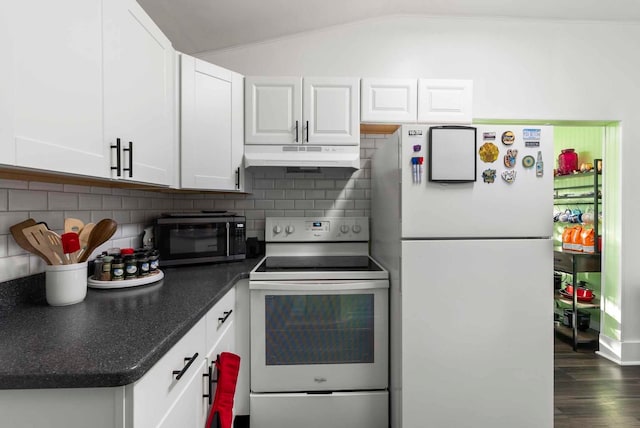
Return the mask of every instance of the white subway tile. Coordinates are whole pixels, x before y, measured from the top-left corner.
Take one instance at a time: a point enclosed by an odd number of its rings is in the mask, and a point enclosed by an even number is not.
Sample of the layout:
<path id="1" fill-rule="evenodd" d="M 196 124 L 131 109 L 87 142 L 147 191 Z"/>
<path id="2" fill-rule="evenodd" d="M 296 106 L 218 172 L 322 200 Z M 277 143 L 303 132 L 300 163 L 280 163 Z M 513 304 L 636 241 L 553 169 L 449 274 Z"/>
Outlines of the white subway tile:
<path id="1" fill-rule="evenodd" d="M 346 190 L 327 190 L 325 193 L 325 198 L 333 200 L 341 198 L 344 199 L 346 194 Z"/>
<path id="2" fill-rule="evenodd" d="M 354 208 L 357 209 L 370 209 L 370 202 L 367 198 L 367 200 L 358 200 L 354 201 L 355 203 Z"/>
<path id="3" fill-rule="evenodd" d="M 338 189 L 343 189 L 347 187 L 349 187 L 349 182 L 353 180 L 351 179 L 347 180 L 347 179 L 343 180 L 336 180 L 335 185 L 336 183 L 335 187 Z"/>
<path id="4" fill-rule="evenodd" d="M 247 199 L 247 195 L 246 194 L 238 193 L 228 193 L 220 196 L 224 198 L 225 199 L 240 200 Z"/>
<path id="5" fill-rule="evenodd" d="M 110 187 L 92 186 L 91 187 L 91 193 L 95 194 L 110 195 L 112 194 L 112 190 Z"/>
<path id="6" fill-rule="evenodd" d="M 138 199 L 134 197 L 122 197 L 122 208 L 125 209 L 134 210 L 138 209 Z"/>
<path id="7" fill-rule="evenodd" d="M 81 210 L 97 210 L 102 209 L 102 196 L 93 194 L 78 194 L 78 202 L 79 200 L 78 208 Z"/>
<path id="8" fill-rule="evenodd" d="M 379 138 L 377 137 L 381 134 L 361 134 L 361 143 L 363 139 L 372 139 Z"/>
<path id="9" fill-rule="evenodd" d="M 29 252 L 25 250 L 16 243 L 16 242 L 11 235 L 10 237 L 7 241 L 7 256 L 11 257 L 12 256 L 20 255 L 25 254 L 29 254 Z"/>
<path id="10" fill-rule="evenodd" d="M 48 210 L 78 210 L 79 206 L 78 198 L 78 194 L 71 193 L 57 192 L 48 192 Z"/>
<path id="11" fill-rule="evenodd" d="M 210 199 L 203 199 L 199 200 L 194 200 L 193 203 L 193 208 L 195 209 L 208 210 L 212 210 L 214 207 L 214 200 Z"/>
<path id="12" fill-rule="evenodd" d="M 91 222 L 91 212 L 89 211 L 64 211 L 63 213 L 63 217 L 66 218 L 75 218 L 81 220 L 82 222 L 86 224 L 90 222 Z"/>
<path id="13" fill-rule="evenodd" d="M 116 221 L 118 224 L 122 224 L 131 223 L 131 220 L 130 211 L 122 210 L 115 210 L 117 211 L 113 211 L 113 214 L 112 219 Z"/>
<path id="14" fill-rule="evenodd" d="M 286 199 L 303 199 L 304 197 L 304 191 L 302 190 L 287 190 L 286 189 L 285 194 Z"/>
<path id="15" fill-rule="evenodd" d="M 117 209 L 121 209 L 122 207 L 122 198 L 119 196 L 104 195 L 102 198 L 102 209 L 109 210 Z"/>
<path id="16" fill-rule="evenodd" d="M 57 183 L 52 183 L 32 181 L 33 182 L 29 182 L 29 190 L 33 190 L 54 191 L 58 191 L 62 192 L 64 187 L 63 188 L 63 184 Z"/>
<path id="17" fill-rule="evenodd" d="M 365 199 L 365 190 L 363 189 L 346 189 L 345 192 L 345 198 L 348 199 Z"/>
<path id="18" fill-rule="evenodd" d="M 29 274 L 32 275 L 45 272 L 45 267 L 47 266 L 47 262 L 39 256 L 31 254 L 29 256 Z"/>
<path id="19" fill-rule="evenodd" d="M 371 187 L 371 183 L 369 179 L 356 179 L 355 182 L 355 187 L 359 189 L 370 189 Z"/>
<path id="20" fill-rule="evenodd" d="M 315 200 L 314 205 L 315 209 L 322 209 L 324 210 L 331 209 L 333 206 L 334 201 L 332 200 Z"/>
<path id="21" fill-rule="evenodd" d="M 33 218 L 36 222 L 45 222 L 49 229 L 55 230 L 64 229 L 64 211 L 33 211 L 29 213 L 29 217 Z"/>
<path id="22" fill-rule="evenodd" d="M 255 206 L 253 206 L 257 209 L 263 209 L 267 210 L 268 209 L 272 209 L 275 207 L 274 200 L 256 200 L 255 202 Z"/>
<path id="23" fill-rule="evenodd" d="M 169 209 L 172 209 L 169 207 L 173 206 L 173 209 L 178 210 L 191 210 L 195 207 L 193 206 L 194 201 L 192 200 L 175 200 L 172 205 L 169 200 L 168 202 L 170 203 L 165 206 Z"/>
<path id="24" fill-rule="evenodd" d="M 112 194 L 118 196 L 128 196 L 131 194 L 131 190 L 127 189 L 115 188 L 112 189 Z"/>
<path id="25" fill-rule="evenodd" d="M 256 229 L 264 231 L 265 229 L 265 220 L 254 220 L 254 225 L 253 229 L 255 230 Z M 271 216 L 268 214 L 268 211 L 265 211 L 265 218 Z M 276 215 L 278 216 L 284 216 L 284 213 L 280 214 Z"/>
<path id="26" fill-rule="evenodd" d="M 272 217 L 282 217 L 286 214 L 284 210 L 265 210 L 265 218 Z M 256 220 L 255 223 L 255 228 L 259 228 L 261 220 Z M 262 229 L 264 229 L 264 221 L 262 221 Z"/>
<path id="27" fill-rule="evenodd" d="M 13 240 L 13 238 L 9 235 L 0 235 L 0 258 L 6 257 L 8 253 L 8 239 Z"/>
<path id="28" fill-rule="evenodd" d="M 215 209 L 222 210 L 233 210 L 234 208 L 234 202 L 236 201 L 230 200 L 216 200 L 214 204 L 215 208 Z"/>
<path id="29" fill-rule="evenodd" d="M 339 199 L 334 201 L 334 208 L 343 210 L 352 209 L 356 206 L 353 200 Z"/>
<path id="30" fill-rule="evenodd" d="M 282 189 L 278 189 L 276 190 L 267 190 L 264 195 L 264 199 L 285 199 L 285 191 Z M 259 199 L 257 198 L 256 198 L 254 199 Z"/>
<path id="31" fill-rule="evenodd" d="M 256 179 L 254 182 L 254 187 L 257 189 L 273 189 L 274 187 L 274 180 L 272 179 Z"/>
<path id="32" fill-rule="evenodd" d="M 237 200 L 236 199 L 234 208 L 239 209 L 253 209 L 256 201 L 252 200 Z"/>
<path id="33" fill-rule="evenodd" d="M 294 187 L 294 180 L 292 179 L 277 179 L 279 180 L 275 180 L 275 189 L 293 189 Z"/>
<path id="34" fill-rule="evenodd" d="M 335 189 L 337 180 L 316 180 L 315 183 L 315 187 L 318 189 Z"/>
<path id="35" fill-rule="evenodd" d="M 119 230 L 120 228 L 122 232 L 122 237 L 137 237 L 137 236 L 140 232 L 137 224 L 123 224 L 119 226 Z"/>
<path id="36" fill-rule="evenodd" d="M 43 210 L 47 210 L 47 192 L 42 191 L 18 190 L 12 189 L 8 191 L 8 211 L 20 211 Z"/>
<path id="37" fill-rule="evenodd" d="M 293 209 L 294 207 L 294 200 L 276 200 L 275 203 L 274 207 L 277 209 Z"/>
<path id="38" fill-rule="evenodd" d="M 313 200 L 320 199 L 324 199 L 325 197 L 325 190 L 306 190 L 305 193 L 305 199 L 315 199 Z"/>
<path id="39" fill-rule="evenodd" d="M 365 214 L 364 210 L 345 210 L 345 217 L 355 217 L 364 216 Z"/>
<path id="40" fill-rule="evenodd" d="M 17 180 L 4 179 L 0 179 L 0 188 L 15 189 L 28 189 L 28 185 L 29 183 L 27 181 Z"/>
<path id="41" fill-rule="evenodd" d="M 323 217 L 325 214 L 324 210 L 305 210 L 305 216 L 310 217 Z"/>
<path id="42" fill-rule="evenodd" d="M 245 215 L 247 219 L 264 219 L 265 217 L 265 211 L 263 210 L 248 210 L 250 211 L 246 211 Z"/>
<path id="43" fill-rule="evenodd" d="M 296 179 L 294 183 L 294 188 L 297 189 L 313 189 L 317 186 L 315 180 L 305 179 Z"/>
<path id="44" fill-rule="evenodd" d="M 0 189 L 0 211 L 7 211 L 8 209 L 8 191 L 5 189 Z"/>
<path id="45" fill-rule="evenodd" d="M 264 173 L 264 178 L 271 179 L 281 179 L 285 177 L 285 169 L 283 168 L 265 168 Z"/>
<path id="46" fill-rule="evenodd" d="M 131 218 L 131 222 L 134 223 L 146 223 L 147 221 L 147 217 L 145 211 L 141 210 L 130 211 Z"/>
<path id="47" fill-rule="evenodd" d="M 303 217 L 304 215 L 304 210 L 285 210 L 284 215 L 286 217 Z"/>
<path id="48" fill-rule="evenodd" d="M 63 187 L 63 191 L 71 193 L 91 193 L 91 188 L 92 187 L 88 186 L 66 184 Z"/>
<path id="49" fill-rule="evenodd" d="M 294 208 L 299 210 L 302 209 L 313 209 L 314 207 L 314 201 L 312 200 L 295 200 Z"/>
<path id="50" fill-rule="evenodd" d="M 108 218 L 112 218 L 113 216 L 113 212 L 111 211 L 101 210 L 99 211 L 91 211 L 91 216 L 92 222 L 96 223 L 103 219 Z"/>
<path id="51" fill-rule="evenodd" d="M 173 200 L 157 198 L 152 198 L 151 201 L 151 208 L 154 209 L 165 209 L 169 210 L 173 208 L 174 204 Z M 141 201 L 142 202 L 146 202 L 148 201 L 139 200 L 139 208 L 145 208 L 146 204 L 142 206 L 140 206 Z M 178 201 L 177 199 L 176 202 Z"/>
<path id="52" fill-rule="evenodd" d="M 344 210 L 334 209 L 330 209 L 332 210 L 325 210 L 325 216 L 332 217 L 345 217 Z"/>
<path id="53" fill-rule="evenodd" d="M 267 192 L 277 192 L 277 190 L 269 190 L 257 189 L 252 191 L 252 193 L 246 195 L 247 199 L 259 200 L 262 199 L 275 199 L 266 196 Z"/>
<path id="54" fill-rule="evenodd" d="M 21 255 L 19 256 L 0 258 L 0 282 L 7 281 L 29 275 L 29 255 Z"/>

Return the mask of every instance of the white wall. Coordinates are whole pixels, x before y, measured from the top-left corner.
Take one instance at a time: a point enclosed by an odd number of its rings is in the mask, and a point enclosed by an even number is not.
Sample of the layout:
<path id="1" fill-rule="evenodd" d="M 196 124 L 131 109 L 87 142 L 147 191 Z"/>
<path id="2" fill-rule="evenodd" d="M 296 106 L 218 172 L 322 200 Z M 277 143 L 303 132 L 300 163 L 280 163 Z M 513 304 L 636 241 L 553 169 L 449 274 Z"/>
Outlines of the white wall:
<path id="1" fill-rule="evenodd" d="M 636 243 L 640 240 L 640 229 L 633 227 L 635 213 L 640 212 L 640 198 L 635 197 L 635 183 L 640 183 L 640 169 L 632 166 L 640 156 L 640 123 L 640 84 L 636 81 L 640 67 L 640 52 L 637 48 L 640 32 L 640 24 L 471 18 L 440 18 L 420 16 L 395 16 L 371 20 L 228 50 L 199 54 L 201 58 L 247 75 L 291 75 L 458 78 L 474 80 L 474 119 L 609 120 L 621 121 L 622 132 L 620 157 L 621 215 L 620 236 L 607 237 L 608 244 L 621 246 L 620 295 L 614 297 L 622 311 L 621 340 L 614 343 L 611 357 L 625 362 L 640 361 L 640 270 L 635 267 L 640 251 Z"/>

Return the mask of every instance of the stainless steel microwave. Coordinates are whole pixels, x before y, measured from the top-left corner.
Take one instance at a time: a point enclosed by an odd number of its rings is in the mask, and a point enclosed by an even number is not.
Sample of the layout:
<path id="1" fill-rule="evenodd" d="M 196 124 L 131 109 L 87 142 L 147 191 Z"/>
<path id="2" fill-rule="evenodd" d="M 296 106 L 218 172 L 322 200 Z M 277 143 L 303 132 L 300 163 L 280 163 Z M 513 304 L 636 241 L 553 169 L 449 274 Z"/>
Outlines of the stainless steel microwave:
<path id="1" fill-rule="evenodd" d="M 161 266 L 171 266 L 187 264 L 240 260 L 246 258 L 246 220 L 244 216 L 239 216 L 232 213 L 199 212 L 195 213 L 168 213 L 155 220 L 154 231 L 155 245 L 159 252 Z"/>

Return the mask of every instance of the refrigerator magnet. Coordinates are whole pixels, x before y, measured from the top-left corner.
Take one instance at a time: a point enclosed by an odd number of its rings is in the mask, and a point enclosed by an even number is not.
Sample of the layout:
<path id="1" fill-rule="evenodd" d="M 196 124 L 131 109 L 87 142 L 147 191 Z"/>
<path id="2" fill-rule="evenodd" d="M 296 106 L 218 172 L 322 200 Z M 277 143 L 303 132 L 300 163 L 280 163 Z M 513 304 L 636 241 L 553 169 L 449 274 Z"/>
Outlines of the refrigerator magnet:
<path id="1" fill-rule="evenodd" d="M 484 182 L 490 184 L 494 183 L 496 176 L 496 170 L 494 169 L 487 169 L 482 172 L 482 177 Z"/>
<path id="2" fill-rule="evenodd" d="M 509 149 L 504 157 L 504 163 L 505 167 L 509 168 L 513 168 L 516 164 L 516 159 L 518 152 L 518 150 L 514 149 Z"/>
<path id="3" fill-rule="evenodd" d="M 502 135 L 501 139 L 503 144 L 508 145 L 512 145 L 515 141 L 515 134 L 511 131 L 505 131 Z"/>
<path id="4" fill-rule="evenodd" d="M 498 157 L 499 151 L 498 147 L 494 144 L 490 142 L 485 142 L 480 148 L 478 152 L 481 160 L 486 163 L 491 163 L 495 161 Z"/>
<path id="5" fill-rule="evenodd" d="M 533 167 L 535 163 L 535 159 L 533 156 L 529 155 L 523 157 L 522 162 L 523 167 L 527 168 L 531 168 Z"/>
<path id="6" fill-rule="evenodd" d="M 504 181 L 510 184 L 514 182 L 516 178 L 516 171 L 514 170 L 506 170 L 501 173 L 501 175 Z"/>
<path id="7" fill-rule="evenodd" d="M 483 140 L 491 140 L 491 141 L 495 140 L 496 136 L 496 133 L 494 132 L 483 132 Z"/>

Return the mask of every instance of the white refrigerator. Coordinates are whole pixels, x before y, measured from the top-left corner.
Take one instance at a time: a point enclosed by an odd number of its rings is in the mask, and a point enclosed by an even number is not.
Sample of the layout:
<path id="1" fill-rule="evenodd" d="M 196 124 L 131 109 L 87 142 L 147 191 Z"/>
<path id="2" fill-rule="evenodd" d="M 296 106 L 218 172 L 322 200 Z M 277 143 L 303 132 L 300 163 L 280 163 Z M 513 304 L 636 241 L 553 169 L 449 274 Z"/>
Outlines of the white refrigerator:
<path id="1" fill-rule="evenodd" d="M 390 358 L 391 428 L 551 428 L 553 424 L 553 251 L 552 236 L 553 186 L 553 127 L 544 126 L 482 125 L 469 129 L 431 128 L 427 125 L 404 125 L 385 142 L 377 142 L 372 162 L 372 198 L 371 229 L 372 254 L 390 273 Z"/>

